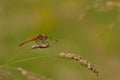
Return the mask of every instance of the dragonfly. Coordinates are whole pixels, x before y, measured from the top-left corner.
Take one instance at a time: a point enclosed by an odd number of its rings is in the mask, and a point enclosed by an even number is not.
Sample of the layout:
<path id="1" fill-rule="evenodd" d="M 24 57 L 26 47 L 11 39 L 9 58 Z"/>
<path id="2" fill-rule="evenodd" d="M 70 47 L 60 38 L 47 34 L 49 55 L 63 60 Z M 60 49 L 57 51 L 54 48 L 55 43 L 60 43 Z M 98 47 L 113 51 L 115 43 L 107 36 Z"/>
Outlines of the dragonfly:
<path id="1" fill-rule="evenodd" d="M 49 46 L 49 42 L 47 41 L 48 37 L 49 36 L 41 34 L 37 36 L 32 38 L 32 39 L 27 40 L 20 43 L 19 46 L 22 46 L 30 42 L 35 41 L 35 43 L 32 47 L 32 49 L 43 48 L 48 48 Z"/>

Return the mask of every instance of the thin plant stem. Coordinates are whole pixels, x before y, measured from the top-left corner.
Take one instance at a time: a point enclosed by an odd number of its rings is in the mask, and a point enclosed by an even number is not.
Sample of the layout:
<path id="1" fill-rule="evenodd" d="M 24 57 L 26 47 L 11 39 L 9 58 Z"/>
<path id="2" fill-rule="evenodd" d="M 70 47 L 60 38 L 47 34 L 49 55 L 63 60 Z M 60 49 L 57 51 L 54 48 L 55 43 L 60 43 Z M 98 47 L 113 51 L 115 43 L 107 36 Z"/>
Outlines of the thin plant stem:
<path id="1" fill-rule="evenodd" d="M 38 57 L 33 57 L 20 60 L 15 61 L 8 63 L 7 63 L 1 66 L 3 66 L 13 64 L 21 62 L 30 60 L 43 58 L 47 58 L 47 56 L 41 57 L 42 56 Z"/>

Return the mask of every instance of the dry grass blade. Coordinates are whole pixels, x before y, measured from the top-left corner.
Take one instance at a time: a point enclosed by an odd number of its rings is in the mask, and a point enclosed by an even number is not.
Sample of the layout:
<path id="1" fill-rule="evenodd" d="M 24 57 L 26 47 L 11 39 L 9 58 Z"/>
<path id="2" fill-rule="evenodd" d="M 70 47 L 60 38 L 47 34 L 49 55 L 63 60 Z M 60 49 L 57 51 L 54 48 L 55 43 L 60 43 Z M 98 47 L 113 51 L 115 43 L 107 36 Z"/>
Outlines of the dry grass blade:
<path id="1" fill-rule="evenodd" d="M 2 80 L 6 78 L 7 76 L 7 75 L 1 68 L 0 71 L 0 80 Z"/>
<path id="2" fill-rule="evenodd" d="M 113 7 L 120 8 L 120 1 L 108 1 L 107 3 L 106 1 L 106 6 L 109 7 Z"/>
<path id="3" fill-rule="evenodd" d="M 18 67 L 17 70 L 23 75 L 27 78 L 29 79 L 27 80 L 51 80 L 46 78 L 47 77 L 41 76 L 37 76 L 33 74 L 32 74 L 24 69 L 20 67 Z"/>
<path id="4" fill-rule="evenodd" d="M 72 59 L 78 61 L 82 66 L 86 67 L 92 71 L 97 74 L 98 77 L 99 73 L 98 72 L 92 63 L 84 59 L 83 57 L 76 54 L 67 53 L 61 52 L 59 55 L 60 58 Z"/>
<path id="5" fill-rule="evenodd" d="M 10 79 L 15 80 L 19 80 L 15 78 L 17 77 L 12 73 L 12 72 L 4 70 L 5 69 L 0 69 L 0 80 L 6 80 Z"/>

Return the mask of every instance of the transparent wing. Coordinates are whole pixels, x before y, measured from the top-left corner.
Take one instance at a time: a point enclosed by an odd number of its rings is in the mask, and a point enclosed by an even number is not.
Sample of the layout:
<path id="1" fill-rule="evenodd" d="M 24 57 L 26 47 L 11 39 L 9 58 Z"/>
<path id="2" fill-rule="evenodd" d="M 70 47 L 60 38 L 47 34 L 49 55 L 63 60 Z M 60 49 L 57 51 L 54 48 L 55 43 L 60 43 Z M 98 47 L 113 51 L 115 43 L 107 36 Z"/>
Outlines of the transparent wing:
<path id="1" fill-rule="evenodd" d="M 32 49 L 43 48 L 48 48 L 49 47 L 49 43 L 46 41 L 36 41 L 34 45 L 33 44 Z"/>

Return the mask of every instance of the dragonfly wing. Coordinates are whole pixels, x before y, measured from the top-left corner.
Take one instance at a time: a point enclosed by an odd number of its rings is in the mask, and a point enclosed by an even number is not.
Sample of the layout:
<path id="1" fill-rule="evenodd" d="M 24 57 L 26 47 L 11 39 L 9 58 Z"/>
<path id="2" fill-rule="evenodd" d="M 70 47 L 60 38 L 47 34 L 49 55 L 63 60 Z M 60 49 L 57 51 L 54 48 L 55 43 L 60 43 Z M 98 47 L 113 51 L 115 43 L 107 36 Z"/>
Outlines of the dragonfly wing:
<path id="1" fill-rule="evenodd" d="M 43 44 L 43 42 L 41 43 L 37 43 L 32 46 L 32 49 L 43 48 L 48 48 L 49 47 L 49 43 L 46 41 L 45 40 Z"/>

